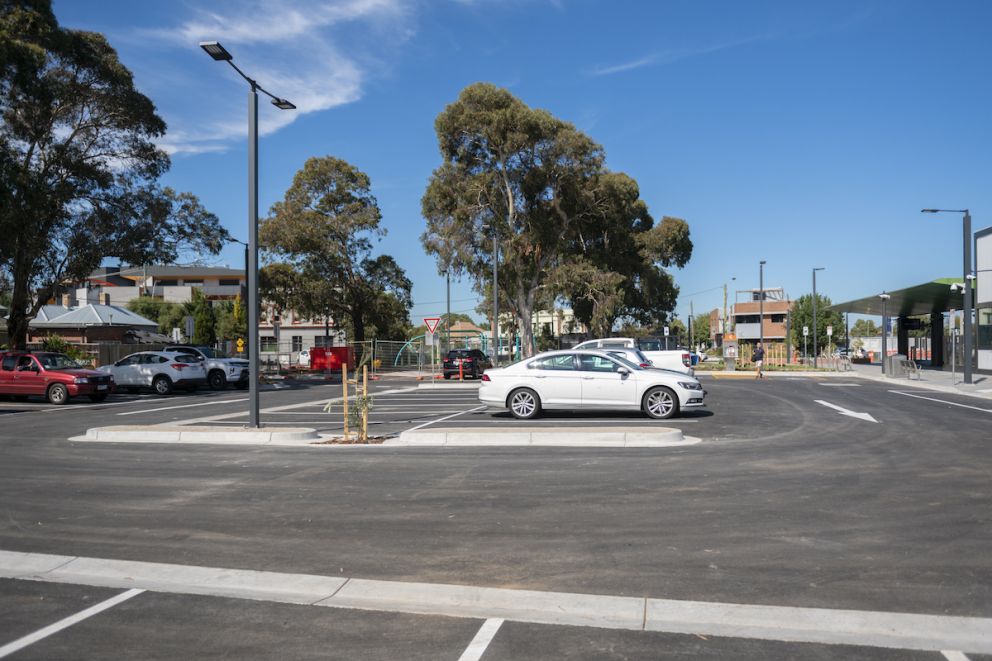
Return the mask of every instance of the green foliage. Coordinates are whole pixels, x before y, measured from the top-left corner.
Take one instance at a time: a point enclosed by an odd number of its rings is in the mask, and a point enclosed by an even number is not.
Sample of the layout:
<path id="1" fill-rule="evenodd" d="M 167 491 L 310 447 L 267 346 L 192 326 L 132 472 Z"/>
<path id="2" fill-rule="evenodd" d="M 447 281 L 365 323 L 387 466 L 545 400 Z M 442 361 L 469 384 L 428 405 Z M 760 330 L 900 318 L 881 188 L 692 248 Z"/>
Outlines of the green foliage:
<path id="1" fill-rule="evenodd" d="M 813 353 L 813 338 L 815 333 L 818 352 L 826 352 L 830 344 L 834 346 L 846 346 L 845 327 L 843 316 L 840 312 L 828 310 L 831 303 L 830 298 L 817 293 L 817 322 L 815 330 L 813 324 L 812 303 L 813 299 L 811 294 L 807 294 L 794 301 L 791 314 L 791 339 L 794 346 L 802 348 L 803 344 L 803 326 L 809 326 L 810 334 L 807 339 L 808 352 Z M 826 330 L 828 325 L 833 326 L 833 335 L 828 338 Z"/>
<path id="2" fill-rule="evenodd" d="M 194 196 L 158 186 L 157 180 L 169 168 L 169 157 L 154 144 L 167 128 L 150 100 L 135 88 L 132 75 L 102 34 L 60 28 L 48 0 L 5 0 L 0 11 L 0 237 L 0 274 L 12 282 L 8 331 L 13 345 L 24 346 L 29 321 L 63 281 L 84 278 L 108 256 L 130 263 L 171 262 L 186 250 L 219 252 L 227 235 L 216 217 L 205 210 Z"/>
<path id="3" fill-rule="evenodd" d="M 265 266 L 261 280 L 264 297 L 282 309 L 293 309 L 305 317 L 316 318 L 331 316 L 343 327 L 345 318 L 350 324 L 353 340 L 361 342 L 371 332 L 380 336 L 403 337 L 409 322 L 412 284 L 396 261 L 388 255 L 372 256 L 373 246 L 386 232 L 380 225 L 381 214 L 367 175 L 345 161 L 330 156 L 309 159 L 295 177 L 283 200 L 274 204 L 261 226 L 260 240 L 267 253 L 282 261 Z"/>
<path id="4" fill-rule="evenodd" d="M 193 287 L 191 301 L 185 305 L 185 313 L 194 317 L 194 329 L 193 336 L 190 340 L 192 344 L 203 346 L 213 346 L 217 340 L 216 326 L 217 322 L 212 305 L 198 287 Z"/>
<path id="5" fill-rule="evenodd" d="M 181 304 L 168 302 L 161 299 L 148 296 L 142 296 L 127 302 L 127 308 L 133 312 L 158 323 L 160 333 L 170 335 L 173 328 L 184 328 L 185 307 Z"/>
<path id="6" fill-rule="evenodd" d="M 520 331 L 525 356 L 534 352 L 532 318 L 536 309 L 551 308 L 559 297 L 570 301 L 578 319 L 600 331 L 609 329 L 622 316 L 655 322 L 674 306 L 677 291 L 671 277 L 662 267 L 685 264 L 692 252 L 686 222 L 672 218 L 655 225 L 632 177 L 606 170 L 603 149 L 575 127 L 543 110 L 530 108 L 506 90 L 482 82 L 465 87 L 458 99 L 437 116 L 435 126 L 443 162 L 433 173 L 422 201 L 422 212 L 428 223 L 421 240 L 428 253 L 436 256 L 440 270 L 471 276 L 476 290 L 491 301 L 495 294 L 490 293 L 494 235 L 500 247 L 498 295 L 502 310 L 511 312 Z"/>
<path id="7" fill-rule="evenodd" d="M 708 344 L 710 340 L 710 313 L 700 313 L 693 318 L 692 329 L 692 345 L 696 346 Z"/>
<path id="8" fill-rule="evenodd" d="M 89 354 L 81 348 L 70 343 L 58 335 L 48 335 L 42 341 L 42 347 L 44 351 L 64 354 L 72 359 L 85 364 L 92 362 Z"/>
<path id="9" fill-rule="evenodd" d="M 851 327 L 850 334 L 853 337 L 873 337 L 881 335 L 881 327 L 875 324 L 873 320 L 867 319 L 857 319 Z"/>

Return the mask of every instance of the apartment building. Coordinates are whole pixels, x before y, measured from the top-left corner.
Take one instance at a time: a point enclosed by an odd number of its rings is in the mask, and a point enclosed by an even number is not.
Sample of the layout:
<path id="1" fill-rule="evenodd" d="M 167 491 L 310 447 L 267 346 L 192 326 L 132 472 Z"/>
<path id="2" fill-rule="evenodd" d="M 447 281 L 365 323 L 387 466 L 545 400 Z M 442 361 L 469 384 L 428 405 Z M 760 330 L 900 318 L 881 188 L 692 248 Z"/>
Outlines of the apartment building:
<path id="1" fill-rule="evenodd" d="M 731 330 L 736 334 L 738 341 L 756 341 L 763 335 L 765 342 L 785 342 L 787 335 L 787 325 L 792 304 L 782 288 L 766 288 L 735 291 L 735 301 L 729 318 L 733 326 Z"/>
<path id="2" fill-rule="evenodd" d="M 202 292 L 208 300 L 232 300 L 243 291 L 245 284 L 245 270 L 220 267 L 149 265 L 145 266 L 130 266 L 100 267 L 81 282 L 73 283 L 69 293 L 80 303 L 94 303 L 103 301 L 107 295 L 112 305 L 124 306 L 130 301 L 143 295 L 149 295 L 169 302 L 182 303 L 191 301 L 194 288 Z"/>

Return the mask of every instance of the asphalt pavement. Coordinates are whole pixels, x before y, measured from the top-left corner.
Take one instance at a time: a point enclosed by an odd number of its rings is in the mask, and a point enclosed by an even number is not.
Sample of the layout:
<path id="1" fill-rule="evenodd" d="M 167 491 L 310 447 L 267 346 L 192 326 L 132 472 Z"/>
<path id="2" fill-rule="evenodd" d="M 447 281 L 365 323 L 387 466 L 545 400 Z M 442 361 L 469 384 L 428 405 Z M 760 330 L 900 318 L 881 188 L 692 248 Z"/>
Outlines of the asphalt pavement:
<path id="1" fill-rule="evenodd" d="M 692 447 L 643 450 L 527 448 L 285 448 L 68 442 L 93 425 L 189 422 L 225 426 L 245 424 L 245 392 L 234 390 L 162 398 L 132 396 L 61 406 L 0 402 L 0 550 L 84 557 L 410 583 L 749 605 L 980 618 L 992 617 L 990 457 L 992 402 L 857 379 L 781 378 L 760 380 L 704 377 L 708 408 L 662 423 L 703 439 Z M 493 618 L 335 608 L 148 590 L 14 652 L 11 658 L 217 658 L 460 658 Z M 478 658 L 488 659 L 567 658 L 948 658 L 935 651 L 791 641 L 772 631 L 717 636 L 546 624 L 508 620 L 497 625 Z M 480 409 L 472 388 L 424 390 L 413 380 L 389 379 L 374 383 L 373 428 L 388 436 L 416 426 L 521 425 L 503 412 Z M 123 592 L 115 588 L 2 579 L 0 593 L 0 647 Z M 322 411 L 326 402 L 340 396 L 340 385 L 316 382 L 263 391 L 263 422 L 335 430 L 341 426 L 341 410 Z M 633 413 L 552 413 L 526 425 L 603 427 L 660 424 Z"/>

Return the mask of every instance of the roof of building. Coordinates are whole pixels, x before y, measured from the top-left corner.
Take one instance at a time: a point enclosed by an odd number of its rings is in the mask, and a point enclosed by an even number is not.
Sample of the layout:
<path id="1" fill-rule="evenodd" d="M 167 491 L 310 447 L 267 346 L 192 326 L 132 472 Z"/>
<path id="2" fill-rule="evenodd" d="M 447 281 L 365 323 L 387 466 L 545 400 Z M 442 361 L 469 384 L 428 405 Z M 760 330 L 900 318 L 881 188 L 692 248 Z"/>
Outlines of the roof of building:
<path id="1" fill-rule="evenodd" d="M 471 322 L 461 320 L 451 324 L 450 331 L 453 333 L 464 333 L 468 332 L 475 333 L 485 332 L 485 329 L 482 328 Z"/>
<path id="2" fill-rule="evenodd" d="M 886 302 L 886 313 L 891 316 L 914 316 L 945 312 L 952 309 L 959 310 L 964 308 L 964 296 L 962 291 L 951 291 L 950 285 L 961 282 L 961 278 L 943 278 L 898 290 L 877 293 L 863 298 L 832 305 L 829 309 L 841 312 L 880 316 L 882 312 L 882 299 L 878 298 L 881 293 L 887 293 L 890 297 Z"/>
<path id="3" fill-rule="evenodd" d="M 123 265 L 118 268 L 112 267 L 102 267 L 93 271 L 86 279 L 106 280 L 115 276 L 133 279 L 140 279 L 146 275 L 150 277 L 197 277 L 201 276 L 212 277 L 245 277 L 245 269 L 234 269 L 225 267 L 203 266 L 154 265 L 140 266 L 131 266 Z"/>
<path id="4" fill-rule="evenodd" d="M 111 305 L 93 304 L 89 304 L 75 308 L 69 309 L 60 315 L 43 319 L 40 315 L 31 321 L 29 325 L 35 328 L 79 328 L 93 326 L 122 326 L 131 327 L 158 328 L 158 323 L 136 314 L 123 307 Z M 61 306 L 44 306 L 48 307 L 63 307 Z"/>

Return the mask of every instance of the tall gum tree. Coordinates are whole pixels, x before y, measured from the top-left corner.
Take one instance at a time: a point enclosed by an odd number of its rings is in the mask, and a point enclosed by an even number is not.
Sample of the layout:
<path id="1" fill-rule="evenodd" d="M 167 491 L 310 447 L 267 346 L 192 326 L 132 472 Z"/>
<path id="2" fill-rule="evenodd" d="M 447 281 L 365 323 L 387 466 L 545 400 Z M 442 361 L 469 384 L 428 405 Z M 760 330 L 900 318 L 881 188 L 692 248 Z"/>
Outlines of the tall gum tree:
<path id="1" fill-rule="evenodd" d="M 106 258 L 115 257 L 126 263 L 173 262 L 182 254 L 192 252 L 219 252 L 228 236 L 216 217 L 205 210 L 193 195 L 160 188 L 155 182 L 169 168 L 169 158 L 154 143 L 167 129 L 151 101 L 135 88 L 132 76 L 102 35 L 59 27 L 48 0 L 3 0 L 0 4 L 0 237 L 0 279 L 9 283 L 10 310 L 7 327 L 12 345 L 24 347 L 29 322 L 65 281 L 84 278 Z"/>
<path id="2" fill-rule="evenodd" d="M 500 247 L 498 295 L 514 318 L 525 355 L 531 355 L 535 347 L 532 321 L 535 311 L 563 296 L 579 308 L 582 320 L 606 331 L 619 315 L 671 309 L 675 298 L 674 282 L 657 264 L 684 264 L 691 253 L 687 224 L 677 218 L 656 228 L 632 178 L 605 170 L 603 148 L 568 123 L 543 110 L 530 108 L 507 91 L 485 82 L 468 86 L 436 119 L 435 126 L 443 163 L 433 172 L 422 200 L 422 212 L 428 224 L 421 241 L 428 253 L 436 256 L 441 270 L 470 275 L 477 290 L 492 301 L 491 278 L 494 236 Z"/>
<path id="3" fill-rule="evenodd" d="M 369 330 L 400 339 L 405 336 L 412 299 L 412 284 L 396 261 L 389 255 L 372 256 L 373 245 L 386 231 L 380 226 L 381 214 L 367 175 L 343 160 L 328 156 L 310 158 L 296 174 L 282 201 L 275 203 L 260 229 L 261 245 L 277 261 L 267 266 L 261 279 L 266 299 L 275 302 L 281 309 L 292 309 L 307 317 L 345 317 L 350 323 L 355 341 L 363 342 Z"/>

